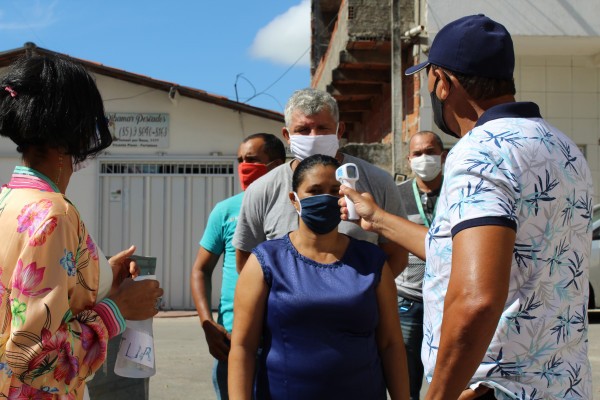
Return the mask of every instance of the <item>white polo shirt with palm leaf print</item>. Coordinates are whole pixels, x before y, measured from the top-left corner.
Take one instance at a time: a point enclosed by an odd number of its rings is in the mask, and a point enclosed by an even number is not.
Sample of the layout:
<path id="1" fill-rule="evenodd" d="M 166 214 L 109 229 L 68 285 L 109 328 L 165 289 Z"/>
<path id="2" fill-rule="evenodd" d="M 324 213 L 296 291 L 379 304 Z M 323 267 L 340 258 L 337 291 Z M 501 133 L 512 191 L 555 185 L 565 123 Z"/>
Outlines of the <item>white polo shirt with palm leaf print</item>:
<path id="1" fill-rule="evenodd" d="M 436 217 L 426 237 L 427 264 L 423 288 L 425 311 L 422 357 L 428 381 L 432 379 L 439 343 L 445 296 L 451 271 L 452 236 L 466 228 L 487 225 L 504 225 L 516 229 L 508 297 L 497 329 L 471 384 L 483 383 L 496 389 L 497 399 L 592 399 L 590 366 L 587 354 L 587 333 L 588 275 L 590 252 L 593 197 L 592 176 L 583 154 L 571 139 L 542 119 L 537 104 L 517 101 L 492 107 L 483 114 L 474 129 L 462 138 L 450 152 L 446 161 L 443 186 L 438 203 Z"/>

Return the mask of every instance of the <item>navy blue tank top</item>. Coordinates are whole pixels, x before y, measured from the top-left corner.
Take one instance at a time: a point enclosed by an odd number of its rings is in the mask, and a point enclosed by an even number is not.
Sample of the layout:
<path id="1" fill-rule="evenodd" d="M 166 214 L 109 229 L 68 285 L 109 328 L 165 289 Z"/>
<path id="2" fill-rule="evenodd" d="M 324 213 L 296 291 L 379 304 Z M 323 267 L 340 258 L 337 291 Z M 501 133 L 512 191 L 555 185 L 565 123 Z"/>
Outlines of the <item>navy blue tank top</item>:
<path id="1" fill-rule="evenodd" d="M 292 400 L 345 399 L 369 400 L 386 399 L 386 392 L 381 361 L 377 349 L 376 334 L 379 318 L 376 290 L 386 256 L 378 246 L 351 238 L 347 249 L 341 260 L 331 264 L 320 264 L 301 255 L 292 244 L 288 236 L 264 242 L 253 250 L 262 268 L 265 280 L 270 289 L 267 301 L 263 330 L 263 349 L 260 357 L 255 386 L 256 399 Z"/>

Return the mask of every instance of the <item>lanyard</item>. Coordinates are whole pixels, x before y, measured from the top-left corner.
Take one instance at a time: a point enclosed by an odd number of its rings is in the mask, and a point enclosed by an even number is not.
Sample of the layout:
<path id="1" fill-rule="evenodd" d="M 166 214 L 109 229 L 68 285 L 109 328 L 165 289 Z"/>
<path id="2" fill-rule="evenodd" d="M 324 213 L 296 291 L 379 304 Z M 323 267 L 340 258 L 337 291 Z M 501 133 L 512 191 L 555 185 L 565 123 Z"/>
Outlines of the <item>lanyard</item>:
<path id="1" fill-rule="evenodd" d="M 431 220 L 428 219 L 424 211 L 423 206 L 419 192 L 417 186 L 416 179 L 413 179 L 412 186 L 415 199 L 419 213 L 424 224 L 428 229 L 435 216 L 436 212 L 437 204 L 437 199 L 433 210 L 433 211 Z"/>

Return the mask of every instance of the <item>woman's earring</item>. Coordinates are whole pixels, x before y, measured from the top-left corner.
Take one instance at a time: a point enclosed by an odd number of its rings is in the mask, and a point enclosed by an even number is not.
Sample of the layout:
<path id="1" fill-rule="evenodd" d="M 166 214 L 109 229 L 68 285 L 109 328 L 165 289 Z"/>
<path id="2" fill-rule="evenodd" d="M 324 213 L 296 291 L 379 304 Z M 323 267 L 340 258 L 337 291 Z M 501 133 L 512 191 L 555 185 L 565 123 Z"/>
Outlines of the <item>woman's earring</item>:
<path id="1" fill-rule="evenodd" d="M 60 181 L 60 178 L 62 174 L 63 162 L 63 156 L 61 155 L 59 155 L 58 161 L 59 159 L 58 172 L 58 177 L 56 181 L 57 186 L 58 185 Z"/>

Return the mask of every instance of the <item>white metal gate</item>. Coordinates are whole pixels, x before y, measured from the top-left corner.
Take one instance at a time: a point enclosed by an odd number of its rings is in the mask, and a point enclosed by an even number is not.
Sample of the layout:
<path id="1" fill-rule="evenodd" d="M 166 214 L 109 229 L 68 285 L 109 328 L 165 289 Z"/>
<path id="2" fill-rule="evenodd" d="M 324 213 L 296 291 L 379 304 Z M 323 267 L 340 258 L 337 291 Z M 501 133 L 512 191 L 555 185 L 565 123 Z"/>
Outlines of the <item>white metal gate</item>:
<path id="1" fill-rule="evenodd" d="M 216 203 L 234 194 L 235 168 L 235 159 L 222 157 L 190 160 L 162 160 L 100 159 L 100 187 L 101 209 L 99 215 L 100 236 L 99 243 L 105 254 L 111 255 L 133 244 L 137 246 L 136 255 L 157 257 L 157 277 L 165 291 L 163 302 L 163 309 L 195 310 L 190 288 L 190 277 L 191 269 L 208 216 Z M 218 305 L 222 274 L 219 266 L 213 274 L 212 305 Z"/>

